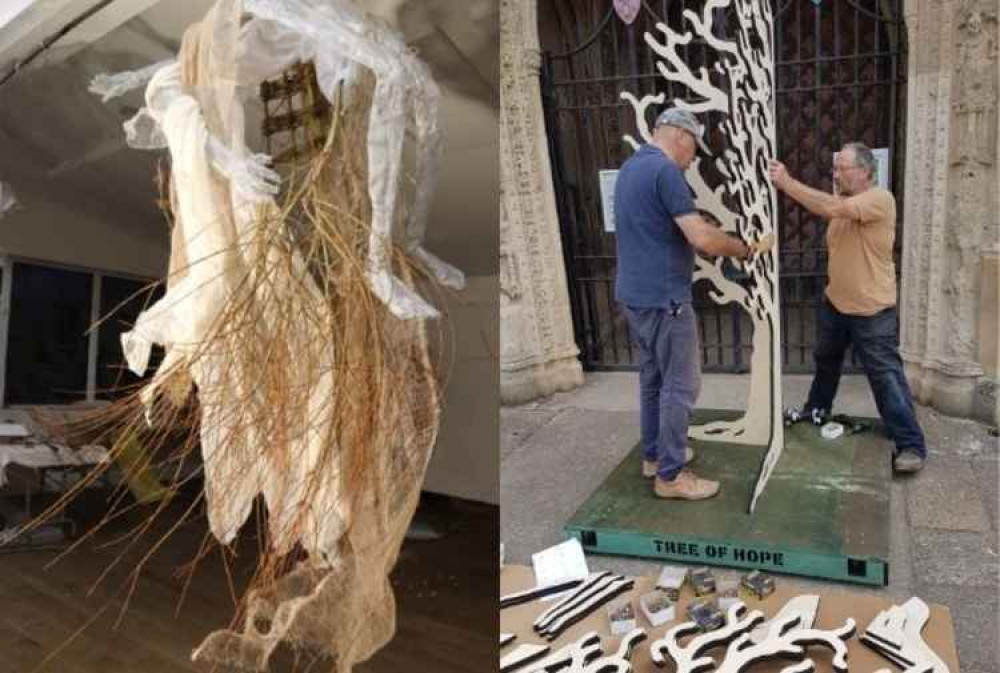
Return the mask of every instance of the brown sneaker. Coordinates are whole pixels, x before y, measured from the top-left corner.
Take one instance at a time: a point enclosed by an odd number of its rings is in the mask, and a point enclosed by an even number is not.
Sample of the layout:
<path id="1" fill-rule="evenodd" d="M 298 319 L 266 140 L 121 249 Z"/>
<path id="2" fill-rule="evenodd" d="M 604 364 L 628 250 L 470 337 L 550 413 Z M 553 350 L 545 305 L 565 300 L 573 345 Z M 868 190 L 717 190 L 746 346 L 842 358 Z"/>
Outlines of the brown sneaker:
<path id="1" fill-rule="evenodd" d="M 642 463 L 642 474 L 643 478 L 650 479 L 656 477 L 659 462 L 643 460 Z M 693 449 L 688 445 L 685 449 L 684 465 L 689 464 L 694 459 L 695 455 Z"/>
<path id="2" fill-rule="evenodd" d="M 904 449 L 897 454 L 893 461 L 893 467 L 896 472 L 903 472 L 910 473 L 919 471 L 923 466 L 925 460 L 913 451 Z"/>
<path id="3" fill-rule="evenodd" d="M 702 500 L 710 498 L 718 493 L 720 486 L 719 482 L 700 478 L 689 470 L 684 469 L 672 481 L 666 481 L 656 478 L 654 484 L 655 495 L 660 498 L 669 499 Z"/>

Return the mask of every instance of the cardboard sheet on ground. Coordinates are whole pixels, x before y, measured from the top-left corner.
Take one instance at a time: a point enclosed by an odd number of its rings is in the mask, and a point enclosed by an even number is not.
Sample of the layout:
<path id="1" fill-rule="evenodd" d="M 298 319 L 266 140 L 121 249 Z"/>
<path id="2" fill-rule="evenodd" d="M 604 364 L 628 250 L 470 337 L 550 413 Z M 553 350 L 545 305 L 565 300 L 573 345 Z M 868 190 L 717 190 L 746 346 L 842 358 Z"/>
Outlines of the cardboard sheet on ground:
<path id="1" fill-rule="evenodd" d="M 894 604 L 890 597 L 833 586 L 828 589 L 810 588 L 809 592 L 821 596 L 816 622 L 818 628 L 828 629 L 840 626 L 849 617 L 856 621 L 860 634 L 878 613 Z M 953 625 L 950 611 L 947 607 L 931 604 L 929 621 L 923 633 L 926 642 L 948 666 L 951 673 L 959 673 Z M 646 631 L 649 638 L 638 646 L 632 659 L 635 673 L 670 672 L 674 667 L 669 664 L 662 669 L 655 666 L 650 659 L 649 644 L 662 636 L 669 629 L 686 620 L 684 610 L 694 596 L 690 586 L 684 586 L 678 604 L 677 619 L 654 629 L 639 612 L 638 626 Z M 549 605 L 538 601 L 500 611 L 500 632 L 516 634 L 516 640 L 501 651 L 501 655 L 521 643 L 546 643 L 532 632 L 532 623 Z M 554 651 L 578 639 L 590 630 L 600 633 L 605 652 L 618 648 L 619 638 L 611 636 L 606 611 L 599 608 L 594 614 L 570 628 L 550 645 Z M 861 643 L 856 636 L 848 641 L 850 671 L 873 673 L 882 668 L 894 671 L 898 669 Z M 799 594 L 789 589 L 779 578 L 776 592 L 761 602 L 743 593 L 741 598 L 750 610 L 759 609 L 769 618 L 773 617 L 787 601 Z M 509 564 L 500 571 L 500 593 L 504 594 L 528 588 L 535 583 L 530 567 Z M 655 589 L 655 577 L 640 577 L 636 582 L 635 589 L 624 595 L 637 605 L 639 596 Z M 830 652 L 822 648 L 809 649 L 816 664 L 816 673 L 828 673 L 833 670 L 830 664 Z M 787 660 L 758 663 L 751 669 L 756 673 L 776 673 L 789 665 Z M 724 651 L 720 648 L 707 653 L 719 662 Z"/>

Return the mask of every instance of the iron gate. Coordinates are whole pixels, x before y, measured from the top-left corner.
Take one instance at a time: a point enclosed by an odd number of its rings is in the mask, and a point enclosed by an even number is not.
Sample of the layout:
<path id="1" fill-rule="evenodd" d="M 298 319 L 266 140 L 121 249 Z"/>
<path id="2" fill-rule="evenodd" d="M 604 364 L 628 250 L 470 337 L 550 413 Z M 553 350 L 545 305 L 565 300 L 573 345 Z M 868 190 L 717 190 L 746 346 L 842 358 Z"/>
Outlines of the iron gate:
<path id="1" fill-rule="evenodd" d="M 666 81 L 656 69 L 656 56 L 642 39 L 659 21 L 681 30 L 683 10 L 700 12 L 704 0 L 666 0 L 643 2 L 639 15 L 630 26 L 618 19 L 610 0 L 539 0 L 539 25 L 543 50 L 542 93 L 576 339 L 584 366 L 589 369 L 636 368 L 638 359 L 625 323 L 614 302 L 615 236 L 604 231 L 598 171 L 619 167 L 631 152 L 622 135 L 637 136 L 632 108 L 618 96 L 624 89 L 639 97 L 665 91 L 668 100 L 687 95 L 683 87 Z M 778 152 L 792 174 L 808 184 L 830 191 L 832 153 L 853 139 L 888 151 L 889 183 L 902 218 L 906 59 L 901 0 L 775 0 Z M 782 196 L 778 198 L 783 365 L 786 372 L 811 372 L 816 308 L 826 284 L 825 223 Z M 695 285 L 704 371 L 746 372 L 750 363 L 751 319 L 738 306 L 718 307 L 707 297 L 707 282 Z M 697 69 L 705 60 L 707 47 L 695 39 L 682 48 L 685 60 Z M 723 30 L 730 19 L 725 10 L 717 10 L 715 24 Z M 897 274 L 902 230 L 897 228 L 896 248 Z M 718 119 L 703 118 L 711 129 Z"/>

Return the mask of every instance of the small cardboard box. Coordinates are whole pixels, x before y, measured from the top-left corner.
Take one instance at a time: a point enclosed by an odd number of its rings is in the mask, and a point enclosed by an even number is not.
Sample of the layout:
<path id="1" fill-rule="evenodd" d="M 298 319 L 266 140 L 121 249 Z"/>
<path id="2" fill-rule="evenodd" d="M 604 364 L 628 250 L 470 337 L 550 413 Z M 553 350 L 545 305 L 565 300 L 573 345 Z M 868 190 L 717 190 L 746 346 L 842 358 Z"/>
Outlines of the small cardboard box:
<path id="1" fill-rule="evenodd" d="M 688 574 L 688 578 L 696 596 L 702 597 L 716 592 L 716 579 L 708 567 L 702 567 L 692 568 Z"/>
<path id="2" fill-rule="evenodd" d="M 641 595 L 639 600 L 641 610 L 646 618 L 653 627 L 657 627 L 667 623 L 676 619 L 676 603 L 670 599 L 667 593 L 661 589 Z"/>
<path id="3" fill-rule="evenodd" d="M 726 614 L 731 606 L 740 601 L 739 592 L 739 581 L 734 579 L 719 579 L 716 583 L 716 590 L 717 602 L 719 609 Z"/>
<path id="4" fill-rule="evenodd" d="M 687 575 L 687 570 L 681 567 L 673 566 L 663 566 L 656 584 L 657 588 L 665 592 L 671 601 L 676 602 L 680 599 L 680 593 Z"/>
<path id="5" fill-rule="evenodd" d="M 623 635 L 637 628 L 637 623 L 636 614 L 630 598 L 625 598 L 613 601 L 607 606 L 607 611 L 610 627 L 610 633 L 613 635 Z"/>

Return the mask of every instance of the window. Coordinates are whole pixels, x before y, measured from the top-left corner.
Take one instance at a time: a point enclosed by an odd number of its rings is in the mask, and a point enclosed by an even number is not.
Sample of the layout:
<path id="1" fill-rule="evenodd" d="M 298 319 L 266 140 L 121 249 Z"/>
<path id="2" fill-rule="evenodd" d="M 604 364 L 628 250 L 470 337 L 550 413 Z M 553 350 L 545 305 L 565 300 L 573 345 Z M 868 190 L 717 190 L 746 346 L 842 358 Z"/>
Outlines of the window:
<path id="1" fill-rule="evenodd" d="M 6 359 L 5 404 L 64 404 L 86 399 L 88 376 L 88 338 L 86 333 L 91 323 L 92 274 L 23 263 L 13 263 Z"/>
<path id="2" fill-rule="evenodd" d="M 120 335 L 131 328 L 140 312 L 162 295 L 162 285 L 151 286 L 151 281 L 9 259 L 0 261 L 3 273 L 0 289 L 9 313 L 5 320 L 0 319 L 0 343 L 6 347 L 0 360 L 3 364 L 2 405 L 67 404 L 87 400 L 116 398 L 133 389 L 142 380 L 126 369 Z M 160 353 L 156 350 L 152 359 L 153 368 L 160 361 Z"/>

